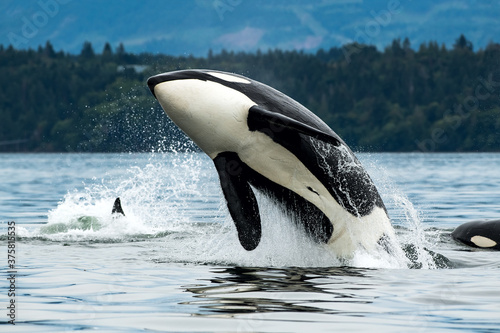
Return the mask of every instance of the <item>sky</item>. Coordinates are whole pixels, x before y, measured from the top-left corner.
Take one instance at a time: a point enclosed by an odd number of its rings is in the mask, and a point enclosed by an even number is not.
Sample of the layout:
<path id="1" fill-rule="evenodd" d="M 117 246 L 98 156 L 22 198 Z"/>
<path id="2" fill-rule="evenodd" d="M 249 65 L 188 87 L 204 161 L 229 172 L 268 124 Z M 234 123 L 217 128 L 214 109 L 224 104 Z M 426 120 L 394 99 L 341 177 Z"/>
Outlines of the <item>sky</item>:
<path id="1" fill-rule="evenodd" d="M 218 54 L 221 50 L 253 52 L 270 49 L 301 50 L 309 52 L 341 46 L 354 41 L 377 46 L 381 50 L 397 38 L 409 38 L 413 48 L 433 40 L 450 48 L 461 33 L 474 44 L 474 49 L 484 48 L 489 42 L 500 42 L 500 0 L 459 0 L 455 1 L 405 0 L 325 0 L 321 1 L 299 0 L 278 1 L 266 0 L 106 0 L 3 0 L 0 4 L 0 44 L 5 46 L 12 45 L 19 49 L 35 48 L 49 40 L 56 50 L 79 54 L 85 41 L 90 41 L 99 54 L 107 41 L 115 48 L 122 42 L 127 51 L 138 53 L 145 52 L 184 55 L 207 56 L 209 49 Z"/>

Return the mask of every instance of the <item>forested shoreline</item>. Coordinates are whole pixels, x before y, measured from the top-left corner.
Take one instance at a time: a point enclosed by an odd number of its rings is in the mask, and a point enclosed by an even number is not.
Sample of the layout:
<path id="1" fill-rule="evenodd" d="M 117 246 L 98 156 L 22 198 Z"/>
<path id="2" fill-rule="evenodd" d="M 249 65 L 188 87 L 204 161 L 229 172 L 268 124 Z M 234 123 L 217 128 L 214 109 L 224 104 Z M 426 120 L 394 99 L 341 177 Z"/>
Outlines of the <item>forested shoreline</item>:
<path id="1" fill-rule="evenodd" d="M 0 46 L 0 151 L 59 152 L 115 152 L 148 151 L 186 140 L 182 133 L 169 121 L 147 88 L 146 81 L 149 76 L 162 72 L 190 68 L 208 68 L 238 73 L 268 84 L 297 100 L 319 116 L 355 150 L 396 152 L 405 151 L 500 151 L 500 44 L 490 43 L 485 49 L 473 50 L 473 45 L 461 35 L 450 49 L 431 41 L 413 48 L 408 40 L 395 40 L 382 51 L 368 45 L 353 44 L 314 53 L 274 50 L 252 53 L 238 53 L 223 51 L 219 54 L 208 53 L 207 57 L 173 56 L 161 54 L 129 54 L 121 44 L 114 49 L 108 43 L 99 53 L 87 41 L 78 55 L 56 52 L 49 42 L 35 50 L 17 50 L 10 46 Z"/>

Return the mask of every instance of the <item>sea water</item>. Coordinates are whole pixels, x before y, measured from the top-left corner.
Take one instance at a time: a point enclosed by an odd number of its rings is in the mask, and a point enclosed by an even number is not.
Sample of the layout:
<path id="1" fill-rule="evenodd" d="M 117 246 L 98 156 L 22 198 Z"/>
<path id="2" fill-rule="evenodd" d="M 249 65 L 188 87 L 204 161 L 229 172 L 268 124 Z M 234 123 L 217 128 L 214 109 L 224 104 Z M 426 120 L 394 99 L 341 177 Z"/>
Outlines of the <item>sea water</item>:
<path id="1" fill-rule="evenodd" d="M 499 252 L 468 248 L 453 241 L 449 236 L 454 227 L 471 220 L 500 218 L 500 154 L 357 154 L 381 193 L 396 231 L 399 243 L 406 254 L 406 258 L 389 258 L 359 253 L 348 261 L 340 261 L 323 247 L 310 241 L 274 203 L 259 195 L 263 227 L 261 245 L 250 253 L 241 248 L 219 187 L 217 175 L 210 159 L 202 153 L 157 153 L 139 154 L 0 154 L 0 249 L 3 253 L 0 289 L 0 332 L 57 332 L 84 330 L 131 332 L 144 331 L 207 332 L 329 332 L 333 331 L 428 332 L 466 331 L 489 332 L 500 330 L 500 269 Z M 120 197 L 126 216 L 111 216 L 111 208 L 116 197 Z M 15 325 L 9 324 L 9 303 L 15 301 Z M 15 246 L 14 265 L 9 267 L 8 249 Z M 16 234 L 15 244 L 8 240 L 9 222 Z M 9 278 L 14 273 L 14 296 Z"/>

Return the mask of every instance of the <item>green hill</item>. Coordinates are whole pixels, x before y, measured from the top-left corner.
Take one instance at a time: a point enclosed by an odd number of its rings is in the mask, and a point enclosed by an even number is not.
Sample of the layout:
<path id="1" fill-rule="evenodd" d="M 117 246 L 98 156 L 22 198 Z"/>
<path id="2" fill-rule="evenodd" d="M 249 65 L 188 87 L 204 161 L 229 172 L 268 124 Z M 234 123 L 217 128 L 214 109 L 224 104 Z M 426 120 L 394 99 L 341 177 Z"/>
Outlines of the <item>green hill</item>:
<path id="1" fill-rule="evenodd" d="M 451 50 L 430 41 L 414 51 L 408 40 L 396 40 L 382 52 L 371 46 L 355 44 L 319 51 L 315 54 L 275 50 L 264 53 L 236 53 L 224 51 L 215 55 L 211 52 L 204 58 L 127 53 L 122 46 L 113 51 L 107 43 L 101 53 L 96 53 L 90 43 L 85 43 L 79 56 L 55 51 L 49 42 L 36 50 L 21 50 L 0 46 L 0 151 L 70 151 L 93 152 L 144 151 L 186 140 L 182 133 L 168 120 L 146 86 L 147 77 L 161 72 L 189 68 L 210 68 L 238 73 L 268 84 L 289 95 L 320 116 L 355 150 L 370 151 L 500 151 L 500 44 L 491 43 L 484 49 L 474 51 L 471 43 L 462 35 Z"/>

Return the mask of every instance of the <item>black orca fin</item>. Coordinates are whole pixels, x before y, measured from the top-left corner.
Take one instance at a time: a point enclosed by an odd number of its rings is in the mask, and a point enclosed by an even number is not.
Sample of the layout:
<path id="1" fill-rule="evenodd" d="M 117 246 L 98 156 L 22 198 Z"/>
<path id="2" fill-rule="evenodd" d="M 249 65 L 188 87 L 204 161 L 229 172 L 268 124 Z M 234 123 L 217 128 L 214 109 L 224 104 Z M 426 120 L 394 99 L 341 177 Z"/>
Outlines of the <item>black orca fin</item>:
<path id="1" fill-rule="evenodd" d="M 272 138 L 274 134 L 286 129 L 291 129 L 303 134 L 323 141 L 335 145 L 333 146 L 338 146 L 342 143 L 339 138 L 331 134 L 326 133 L 320 130 L 284 115 L 274 112 L 269 111 L 257 105 L 253 105 L 249 110 L 247 122 L 250 130 L 255 131 L 257 130 L 263 132 Z"/>
<path id="2" fill-rule="evenodd" d="M 125 214 L 121 206 L 121 202 L 119 196 L 114 202 L 112 210 L 112 214 L 121 214 L 121 215 L 125 216 Z"/>
<path id="3" fill-rule="evenodd" d="M 236 153 L 228 152 L 219 153 L 213 160 L 217 171 L 218 172 L 223 193 L 227 202 L 228 209 L 237 229 L 239 241 L 243 248 L 248 251 L 254 250 L 259 244 L 261 237 L 261 223 L 258 205 L 256 198 L 248 182 L 248 177 L 244 172 L 248 167 L 240 159 Z"/>

